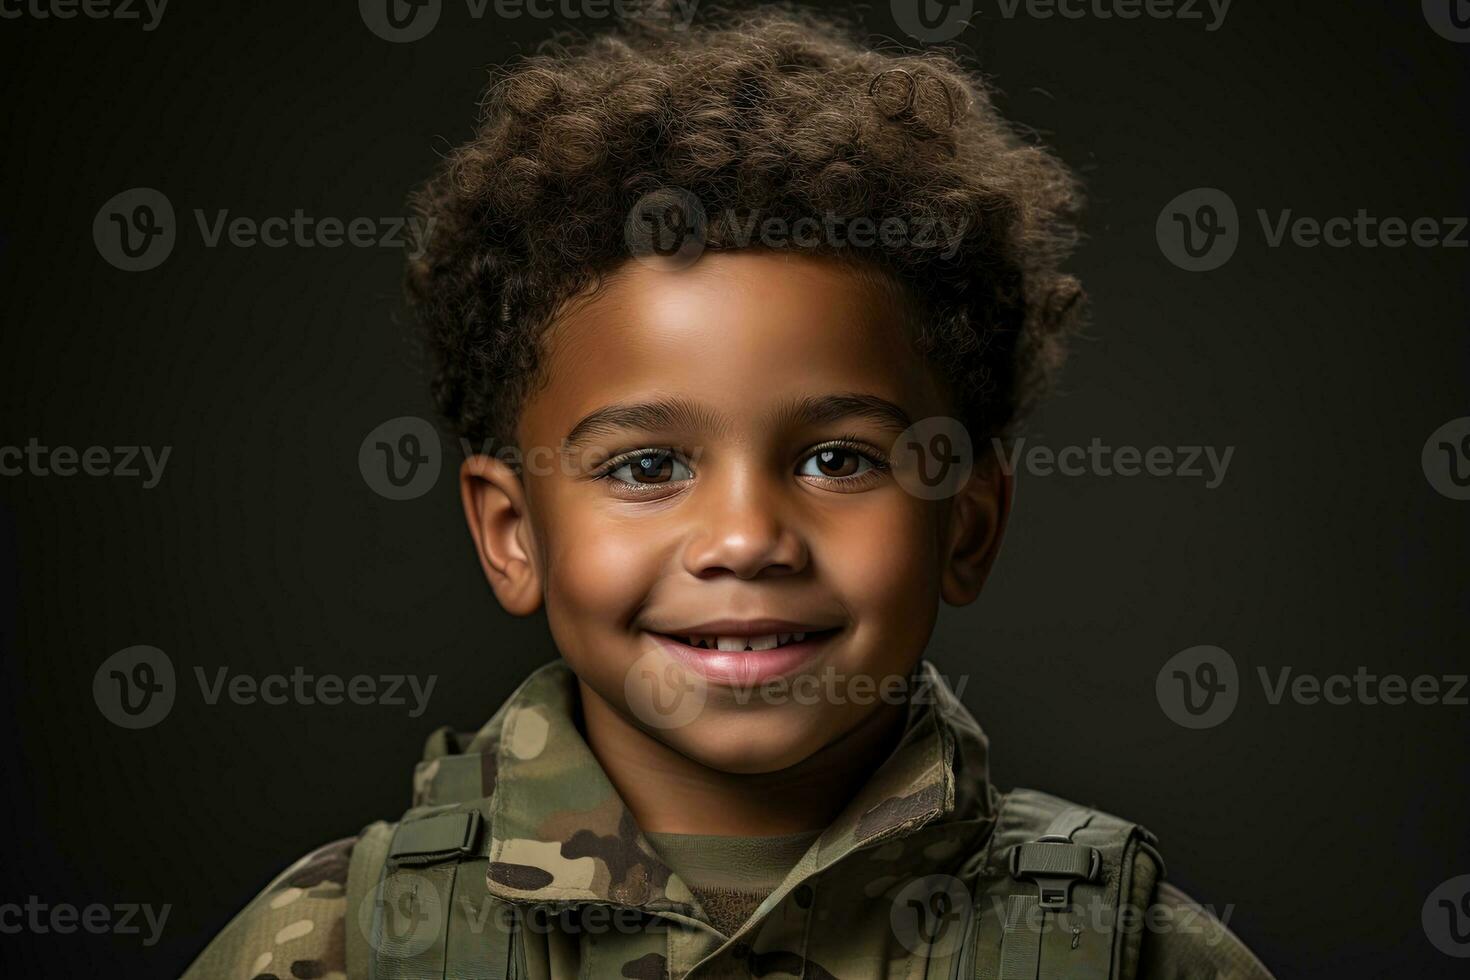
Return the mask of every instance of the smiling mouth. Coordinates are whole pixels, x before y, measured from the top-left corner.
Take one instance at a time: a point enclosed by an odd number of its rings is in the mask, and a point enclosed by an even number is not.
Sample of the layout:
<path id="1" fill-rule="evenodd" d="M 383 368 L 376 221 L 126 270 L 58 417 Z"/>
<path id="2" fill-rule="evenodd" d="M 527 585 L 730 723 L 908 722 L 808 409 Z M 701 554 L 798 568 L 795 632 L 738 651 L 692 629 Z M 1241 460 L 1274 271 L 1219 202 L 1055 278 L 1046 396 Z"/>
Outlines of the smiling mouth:
<path id="1" fill-rule="evenodd" d="M 760 652 L 777 649 L 800 643 L 815 643 L 825 639 L 838 632 L 838 628 L 807 631 L 783 632 L 752 636 L 729 636 L 709 634 L 669 633 L 657 633 L 661 636 L 687 647 L 714 652 L 730 653 L 747 652 Z"/>

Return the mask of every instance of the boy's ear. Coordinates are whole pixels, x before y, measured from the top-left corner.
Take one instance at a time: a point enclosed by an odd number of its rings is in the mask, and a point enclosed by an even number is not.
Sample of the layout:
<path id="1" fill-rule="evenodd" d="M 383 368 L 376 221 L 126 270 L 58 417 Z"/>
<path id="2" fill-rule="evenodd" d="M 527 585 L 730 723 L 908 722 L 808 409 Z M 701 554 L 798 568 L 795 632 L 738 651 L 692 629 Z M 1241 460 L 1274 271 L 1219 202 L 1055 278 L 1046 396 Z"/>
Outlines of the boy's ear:
<path id="1" fill-rule="evenodd" d="M 941 580 L 941 596 L 949 604 L 957 607 L 973 602 L 978 596 L 999 552 L 1014 495 L 1014 479 L 993 453 L 978 459 L 968 482 L 952 502 L 948 532 L 946 561 Z"/>
<path id="2" fill-rule="evenodd" d="M 467 523 L 486 577 L 502 607 L 512 615 L 523 616 L 536 612 L 542 601 L 542 577 L 535 556 L 523 485 L 514 470 L 502 460 L 489 455 L 475 454 L 466 458 L 460 469 L 460 490 Z"/>

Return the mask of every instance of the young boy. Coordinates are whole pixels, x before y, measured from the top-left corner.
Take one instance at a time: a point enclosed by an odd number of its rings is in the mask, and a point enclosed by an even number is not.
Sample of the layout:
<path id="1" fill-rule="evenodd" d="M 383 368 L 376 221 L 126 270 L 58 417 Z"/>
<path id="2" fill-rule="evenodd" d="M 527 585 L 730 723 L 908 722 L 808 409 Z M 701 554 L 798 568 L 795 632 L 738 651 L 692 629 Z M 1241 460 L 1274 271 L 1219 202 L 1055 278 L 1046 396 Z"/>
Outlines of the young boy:
<path id="1" fill-rule="evenodd" d="M 996 557 L 1012 501 L 1011 481 L 991 455 L 968 452 L 1007 435 L 1053 373 L 1081 307 L 1079 285 L 1059 268 L 1074 243 L 1078 193 L 1069 171 L 999 118 L 981 83 L 946 57 L 875 53 L 814 17 L 769 9 L 676 31 L 651 19 L 529 59 L 491 85 L 475 139 L 455 151 L 416 200 L 435 232 L 409 271 L 409 293 L 437 356 L 436 401 L 471 445 L 514 447 L 514 453 L 470 455 L 460 472 L 463 506 L 484 573 L 504 609 L 521 617 L 544 609 L 562 660 L 534 672 L 476 735 L 436 732 L 414 777 L 414 809 L 308 855 L 271 884 L 201 955 L 188 977 L 713 977 L 1264 978 L 1269 974 L 1231 934 L 1166 884 L 1153 836 L 1137 825 L 1033 791 L 1000 792 L 988 781 L 986 737 L 923 655 L 941 600 L 960 606 L 976 599 Z"/>

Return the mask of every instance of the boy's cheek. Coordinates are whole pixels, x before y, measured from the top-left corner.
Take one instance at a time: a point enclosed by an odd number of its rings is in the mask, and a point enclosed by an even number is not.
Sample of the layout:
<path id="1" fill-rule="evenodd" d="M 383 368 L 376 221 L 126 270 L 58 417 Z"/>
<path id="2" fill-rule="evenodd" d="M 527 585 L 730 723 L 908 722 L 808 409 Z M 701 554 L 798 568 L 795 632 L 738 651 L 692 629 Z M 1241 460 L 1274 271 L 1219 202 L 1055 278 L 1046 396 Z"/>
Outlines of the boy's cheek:
<path id="1" fill-rule="evenodd" d="M 840 596 L 856 607 L 853 614 L 913 616 L 918 602 L 937 604 L 941 568 L 936 523 L 937 507 L 931 502 L 890 498 L 881 506 L 858 513 L 825 529 L 819 541 L 813 541 L 813 557 L 823 564 L 823 573 Z"/>
<path id="2" fill-rule="evenodd" d="M 654 583 L 661 563 L 646 534 L 600 519 L 580 522 L 564 518 L 546 544 L 546 586 L 548 614 L 577 620 L 584 629 L 623 631 Z"/>

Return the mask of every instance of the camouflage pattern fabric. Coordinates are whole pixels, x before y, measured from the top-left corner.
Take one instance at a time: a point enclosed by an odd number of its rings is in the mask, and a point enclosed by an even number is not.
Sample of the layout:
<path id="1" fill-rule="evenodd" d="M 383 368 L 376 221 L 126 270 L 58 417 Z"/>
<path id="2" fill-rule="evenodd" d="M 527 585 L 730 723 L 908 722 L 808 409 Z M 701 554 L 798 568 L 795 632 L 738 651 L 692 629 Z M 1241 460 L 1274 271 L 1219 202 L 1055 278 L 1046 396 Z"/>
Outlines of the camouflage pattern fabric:
<path id="1" fill-rule="evenodd" d="M 644 980 L 739 977 L 860 978 L 952 978 L 959 964 L 960 944 L 911 935 L 898 914 L 917 881 L 944 882 L 969 875 L 993 828 L 1002 798 L 988 780 L 988 740 L 931 664 L 924 663 L 899 745 L 738 931 L 726 936 L 713 926 L 694 893 L 656 855 L 576 729 L 578 687 L 569 668 L 559 661 L 535 671 L 478 733 L 468 738 L 436 731 L 414 777 L 414 816 L 478 799 L 488 824 L 483 847 L 484 891 L 516 911 L 528 980 L 588 977 Z M 365 975 L 362 965 L 345 963 L 344 930 L 360 927 L 360 911 L 347 908 L 345 870 L 352 839 L 325 846 L 288 870 L 234 920 L 185 975 L 187 980 L 226 977 L 258 980 Z M 1136 936 L 1123 959 L 1125 974 L 1149 980 L 1211 977 L 1269 980 L 1270 975 L 1220 923 L 1191 913 L 1199 928 Z M 1155 885 L 1156 868 L 1135 876 L 1136 903 L 1194 909 L 1179 892 Z"/>

